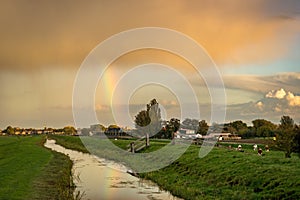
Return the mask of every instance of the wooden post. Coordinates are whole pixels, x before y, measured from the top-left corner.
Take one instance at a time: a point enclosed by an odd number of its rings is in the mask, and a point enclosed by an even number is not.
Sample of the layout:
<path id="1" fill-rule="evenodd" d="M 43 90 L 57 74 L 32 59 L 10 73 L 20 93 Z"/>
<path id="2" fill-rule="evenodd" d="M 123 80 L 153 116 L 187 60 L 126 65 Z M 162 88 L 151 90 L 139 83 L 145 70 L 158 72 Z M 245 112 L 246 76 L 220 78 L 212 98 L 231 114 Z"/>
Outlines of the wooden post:
<path id="1" fill-rule="evenodd" d="M 150 146 L 149 135 L 150 134 L 146 134 L 146 147 Z"/>
<path id="2" fill-rule="evenodd" d="M 130 151 L 133 153 L 135 153 L 134 146 L 134 142 L 131 142 L 130 145 Z"/>
<path id="3" fill-rule="evenodd" d="M 172 136 L 171 145 L 175 145 L 175 133 L 173 131 Z"/>

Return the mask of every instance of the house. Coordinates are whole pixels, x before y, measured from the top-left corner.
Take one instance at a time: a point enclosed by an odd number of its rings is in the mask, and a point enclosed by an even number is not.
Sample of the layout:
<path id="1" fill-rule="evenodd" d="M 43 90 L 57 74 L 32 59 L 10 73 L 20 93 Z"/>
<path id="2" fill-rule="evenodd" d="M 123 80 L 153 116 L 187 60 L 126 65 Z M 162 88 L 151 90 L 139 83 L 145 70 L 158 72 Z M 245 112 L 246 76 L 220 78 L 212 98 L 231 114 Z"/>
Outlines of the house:
<path id="1" fill-rule="evenodd" d="M 229 133 L 222 133 L 220 136 L 219 141 L 220 139 L 223 140 L 239 140 L 242 138 L 237 135 Z"/>
<path id="2" fill-rule="evenodd" d="M 238 140 L 242 138 L 240 137 L 239 137 L 236 135 L 229 133 L 211 133 L 202 137 L 205 139 L 218 139 L 219 141 L 226 140 Z"/>
<path id="3" fill-rule="evenodd" d="M 120 127 L 116 125 L 110 125 L 105 132 L 105 133 L 109 135 L 113 135 L 118 136 L 121 132 L 122 131 Z"/>
<path id="4" fill-rule="evenodd" d="M 200 139 L 204 137 L 200 134 L 193 134 L 195 133 L 189 134 L 183 134 L 178 131 L 175 133 L 175 138 L 180 139 L 180 138 L 183 139 Z"/>
<path id="5" fill-rule="evenodd" d="M 99 124 L 93 124 L 95 125 L 90 125 L 89 132 L 89 134 L 90 136 L 95 135 L 104 135 L 105 129 L 106 129 L 103 125 Z M 81 134 L 84 132 L 86 133 L 87 131 L 86 127 L 84 131 L 83 131 L 81 131 Z M 84 135 L 86 135 L 85 133 Z"/>
<path id="6" fill-rule="evenodd" d="M 20 135 L 22 133 L 19 131 L 15 131 L 14 135 L 15 134 L 16 135 Z"/>
<path id="7" fill-rule="evenodd" d="M 53 134 L 54 132 L 55 131 L 51 128 L 44 128 L 43 133 L 46 134 Z"/>
<path id="8" fill-rule="evenodd" d="M 187 129 L 180 128 L 180 130 L 178 132 L 181 134 L 187 134 L 188 135 L 195 134 L 195 130 Z"/>

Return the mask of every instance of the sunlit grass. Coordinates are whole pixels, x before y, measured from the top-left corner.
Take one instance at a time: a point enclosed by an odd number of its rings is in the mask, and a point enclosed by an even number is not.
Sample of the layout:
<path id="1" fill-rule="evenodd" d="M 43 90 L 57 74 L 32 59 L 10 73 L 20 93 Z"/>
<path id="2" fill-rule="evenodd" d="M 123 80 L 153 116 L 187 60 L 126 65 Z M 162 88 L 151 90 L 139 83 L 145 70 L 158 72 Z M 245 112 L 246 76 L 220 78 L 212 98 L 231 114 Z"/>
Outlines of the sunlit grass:
<path id="1" fill-rule="evenodd" d="M 46 136 L 28 136 L 24 137 L 2 136 L 0 140 L 0 199 L 71 199 L 73 189 L 68 187 L 70 184 L 70 175 L 72 164 L 68 157 L 62 154 L 50 151 L 42 146 Z"/>
<path id="2" fill-rule="evenodd" d="M 198 157 L 200 146 L 193 145 L 178 159 L 170 165 L 157 171 L 139 174 L 141 177 L 153 180 L 162 188 L 171 191 L 172 194 L 187 199 L 300 199 L 300 159 L 296 154 L 290 159 L 286 159 L 283 152 L 271 150 L 270 152 L 264 152 L 262 156 L 257 155 L 257 151 L 252 150 L 252 145 L 243 144 L 244 153 L 234 150 L 239 144 L 231 144 L 231 150 L 227 146 L 230 144 L 221 144 L 221 147 L 215 147 L 207 156 L 202 159 Z M 78 151 L 83 148 L 80 138 L 76 137 L 59 136 L 58 143 L 64 146 L 71 146 L 76 147 Z M 149 148 L 141 151 L 142 152 L 154 151 L 163 147 L 169 141 L 152 140 Z M 122 159 L 111 153 L 107 147 L 100 155 L 106 156 L 106 158 L 115 160 Z M 124 149 L 132 141 L 128 140 L 112 140 L 113 143 Z M 264 147 L 264 145 L 259 145 L 259 147 Z"/>

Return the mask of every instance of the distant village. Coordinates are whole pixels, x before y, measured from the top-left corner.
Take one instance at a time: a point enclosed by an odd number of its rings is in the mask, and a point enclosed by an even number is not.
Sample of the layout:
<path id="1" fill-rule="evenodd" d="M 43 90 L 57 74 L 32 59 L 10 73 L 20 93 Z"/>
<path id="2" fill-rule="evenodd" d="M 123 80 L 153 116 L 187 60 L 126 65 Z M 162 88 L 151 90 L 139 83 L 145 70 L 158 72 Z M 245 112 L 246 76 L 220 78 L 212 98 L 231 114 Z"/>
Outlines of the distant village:
<path id="1" fill-rule="evenodd" d="M 63 128 L 55 129 L 56 128 L 45 127 L 40 129 L 30 128 L 26 128 L 14 127 L 8 126 L 6 129 L 2 130 L 0 130 L 0 135 L 20 135 L 24 136 L 28 135 L 32 135 L 51 134 L 62 134 L 75 135 L 77 134 L 77 130 L 73 127 L 72 126 L 68 126 Z"/>
<path id="2" fill-rule="evenodd" d="M 77 129 L 72 126 L 67 126 L 63 128 L 55 128 L 45 127 L 40 129 L 28 128 L 13 127 L 9 126 L 4 130 L 0 130 L 0 136 L 11 135 L 23 136 L 34 135 L 50 134 L 59 135 L 86 136 L 103 136 L 105 135 L 110 138 L 126 138 L 139 137 L 139 135 L 136 130 L 137 129 L 133 129 L 126 127 L 120 127 L 116 125 L 110 125 L 106 127 L 100 124 L 94 124 L 87 128 L 79 128 Z M 237 135 L 233 135 L 235 134 L 225 132 L 217 133 L 212 133 L 208 135 L 202 135 L 191 129 L 181 128 L 174 133 L 174 137 L 179 139 L 197 139 L 216 138 L 219 140 L 235 140 L 242 139 Z M 163 137 L 155 136 L 158 138 L 165 138 Z M 162 131 L 164 128 L 162 126 Z"/>
<path id="3" fill-rule="evenodd" d="M 63 128 L 56 128 L 46 127 L 37 129 L 33 128 L 24 128 L 8 126 L 6 129 L 2 130 L 0 128 L 0 135 L 23 135 L 21 136 L 32 135 L 50 134 L 59 135 L 72 135 L 76 136 L 82 135 L 89 136 L 105 134 L 119 136 L 123 136 L 128 135 L 127 133 L 132 131 L 132 129 L 120 127 L 116 125 L 111 125 L 107 127 L 107 128 L 100 124 L 94 124 L 96 125 L 92 125 L 88 128 L 79 128 L 77 129 L 72 126 L 67 126 Z"/>

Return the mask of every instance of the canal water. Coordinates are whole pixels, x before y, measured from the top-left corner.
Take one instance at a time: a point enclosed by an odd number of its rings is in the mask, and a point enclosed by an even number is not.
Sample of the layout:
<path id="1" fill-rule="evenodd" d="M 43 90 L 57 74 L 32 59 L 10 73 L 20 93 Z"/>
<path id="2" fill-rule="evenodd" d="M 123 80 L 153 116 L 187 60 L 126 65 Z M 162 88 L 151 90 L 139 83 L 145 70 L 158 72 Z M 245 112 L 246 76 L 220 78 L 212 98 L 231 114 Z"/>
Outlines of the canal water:
<path id="1" fill-rule="evenodd" d="M 160 190 L 158 186 L 152 182 L 135 177 L 127 173 L 127 169 L 125 166 L 112 161 L 105 160 L 89 154 L 67 149 L 59 145 L 55 144 L 55 140 L 47 140 L 45 144 L 46 147 L 69 156 L 73 163 L 73 169 L 74 179 L 73 181 L 77 187 L 76 188 L 75 193 L 79 192 L 83 195 L 82 199 L 85 200 L 157 200 L 179 200 L 179 198 L 173 196 L 167 191 Z"/>

